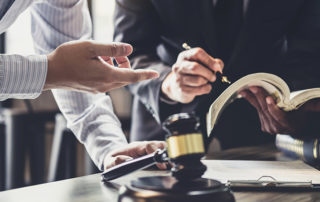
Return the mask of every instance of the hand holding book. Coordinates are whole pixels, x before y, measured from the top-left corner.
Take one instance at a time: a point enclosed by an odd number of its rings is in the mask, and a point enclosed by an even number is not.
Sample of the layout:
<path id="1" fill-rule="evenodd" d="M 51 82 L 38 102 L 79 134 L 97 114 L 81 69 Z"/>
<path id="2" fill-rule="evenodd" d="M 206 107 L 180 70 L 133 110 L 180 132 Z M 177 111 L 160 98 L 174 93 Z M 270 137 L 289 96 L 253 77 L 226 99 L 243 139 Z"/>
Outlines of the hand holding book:
<path id="1" fill-rule="evenodd" d="M 291 92 L 286 82 L 279 77 L 275 75 L 267 73 L 254 73 L 244 77 L 235 82 L 226 89 L 223 92 L 211 105 L 207 115 L 207 134 L 210 134 L 218 120 L 220 115 L 225 107 L 236 99 L 243 97 L 249 101 L 257 110 L 261 123 L 262 130 L 269 133 L 274 134 L 280 133 L 303 137 L 320 137 L 320 88 L 314 88 L 293 92 Z"/>
<path id="2" fill-rule="evenodd" d="M 310 100 L 303 104 L 299 109 L 287 112 L 278 107 L 275 100 L 270 95 L 265 89 L 256 86 L 252 86 L 247 89 L 240 92 L 240 95 L 246 99 L 251 105 L 255 107 L 258 113 L 260 119 L 261 125 L 261 130 L 268 133 L 273 134 L 281 133 L 282 134 L 289 134 L 293 136 L 302 137 L 310 128 L 309 124 L 311 119 L 314 112 L 320 112 L 320 99 L 316 99 Z M 315 131 L 312 133 L 319 133 L 320 135 L 320 131 Z M 311 134 L 305 134 L 308 135 L 313 135 Z"/>

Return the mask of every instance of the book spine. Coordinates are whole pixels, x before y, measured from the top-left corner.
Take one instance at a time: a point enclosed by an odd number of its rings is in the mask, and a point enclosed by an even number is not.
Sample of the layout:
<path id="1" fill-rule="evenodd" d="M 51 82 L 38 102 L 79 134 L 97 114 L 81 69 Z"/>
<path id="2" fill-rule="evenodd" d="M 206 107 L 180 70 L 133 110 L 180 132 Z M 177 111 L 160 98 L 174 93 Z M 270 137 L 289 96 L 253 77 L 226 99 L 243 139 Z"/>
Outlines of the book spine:
<path id="1" fill-rule="evenodd" d="M 276 137 L 276 147 L 280 150 L 286 155 L 290 157 L 302 159 L 304 161 L 311 164 L 315 164 L 319 165 L 320 163 L 320 158 L 319 154 L 320 146 L 320 140 L 318 139 L 302 140 L 296 139 L 288 135 L 281 135 L 279 133 Z"/>

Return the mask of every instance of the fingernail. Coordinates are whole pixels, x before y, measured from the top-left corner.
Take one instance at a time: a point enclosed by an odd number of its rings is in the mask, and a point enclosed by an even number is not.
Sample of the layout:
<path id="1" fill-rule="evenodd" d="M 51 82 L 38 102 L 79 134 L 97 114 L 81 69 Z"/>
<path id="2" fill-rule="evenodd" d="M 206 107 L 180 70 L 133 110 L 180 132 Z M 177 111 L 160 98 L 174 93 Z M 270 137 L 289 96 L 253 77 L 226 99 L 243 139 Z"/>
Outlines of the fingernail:
<path id="1" fill-rule="evenodd" d="M 221 65 L 219 63 L 215 63 L 213 66 L 215 70 L 221 70 Z"/>
<path id="2" fill-rule="evenodd" d="M 272 98 L 268 97 L 266 99 L 267 104 L 271 105 L 272 103 Z"/>
<path id="3" fill-rule="evenodd" d="M 153 78 L 158 78 L 160 76 L 158 72 L 155 71 L 153 75 Z"/>
<path id="4" fill-rule="evenodd" d="M 165 170 L 166 168 L 166 166 L 164 164 L 160 163 L 158 163 L 157 166 L 160 170 Z"/>
<path id="5" fill-rule="evenodd" d="M 133 50 L 133 48 L 130 44 L 126 44 L 122 47 L 124 47 L 126 53 L 131 54 Z"/>
<path id="6" fill-rule="evenodd" d="M 210 81 L 213 82 L 216 80 L 216 76 L 214 75 L 212 76 Z"/>
<path id="7" fill-rule="evenodd" d="M 251 87 L 250 89 L 254 94 L 258 93 L 258 88 L 254 87 Z"/>
<path id="8" fill-rule="evenodd" d="M 240 92 L 239 94 L 243 97 L 245 98 L 247 95 L 245 92 Z"/>
<path id="9" fill-rule="evenodd" d="M 155 151 L 159 148 L 157 147 L 153 144 L 151 144 L 150 147 Z"/>

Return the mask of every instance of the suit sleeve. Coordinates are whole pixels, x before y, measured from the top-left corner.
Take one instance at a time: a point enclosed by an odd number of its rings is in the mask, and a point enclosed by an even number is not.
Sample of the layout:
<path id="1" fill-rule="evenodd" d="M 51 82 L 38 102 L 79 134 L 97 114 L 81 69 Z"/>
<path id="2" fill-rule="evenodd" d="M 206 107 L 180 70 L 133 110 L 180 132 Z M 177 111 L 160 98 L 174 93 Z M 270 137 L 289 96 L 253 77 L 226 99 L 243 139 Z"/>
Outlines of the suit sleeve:
<path id="1" fill-rule="evenodd" d="M 161 86 L 163 81 L 171 71 L 171 67 L 163 62 L 161 60 L 157 54 L 157 47 L 160 41 L 160 35 L 161 31 L 159 28 L 161 25 L 160 20 L 156 13 L 155 9 L 149 0 L 117 0 L 116 3 L 115 16 L 114 20 L 115 30 L 114 37 L 115 41 L 119 41 L 129 43 L 133 45 L 134 51 L 130 58 L 133 68 L 138 69 L 140 68 L 156 70 L 161 76 L 157 79 L 149 80 L 130 85 L 128 88 L 133 95 L 138 97 L 139 101 L 144 104 L 147 110 L 151 113 L 159 124 L 161 121 L 159 97 L 161 92 Z M 165 105 L 163 102 L 161 106 Z"/>

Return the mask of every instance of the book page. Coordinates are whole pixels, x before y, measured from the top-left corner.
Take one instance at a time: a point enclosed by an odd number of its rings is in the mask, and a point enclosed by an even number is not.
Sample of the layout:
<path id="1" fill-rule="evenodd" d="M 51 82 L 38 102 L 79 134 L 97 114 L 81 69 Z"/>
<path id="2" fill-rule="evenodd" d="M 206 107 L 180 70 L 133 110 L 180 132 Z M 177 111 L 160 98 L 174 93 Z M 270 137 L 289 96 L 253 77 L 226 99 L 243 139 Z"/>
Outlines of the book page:
<path id="1" fill-rule="evenodd" d="M 219 116 L 223 109 L 236 98 L 241 98 L 238 96 L 238 92 L 251 86 L 258 86 L 264 88 L 270 95 L 274 96 L 279 107 L 283 108 L 289 105 L 289 99 L 290 91 L 286 83 L 279 77 L 275 75 L 266 73 L 254 73 L 256 74 L 251 74 L 241 78 L 229 86 L 211 105 L 206 117 L 207 131 L 208 136 L 216 123 Z"/>
<path id="2" fill-rule="evenodd" d="M 320 184 L 320 171 L 306 164 L 301 161 L 253 161 L 231 160 L 202 160 L 203 164 L 207 165 L 207 170 L 202 177 L 218 180 L 225 184 L 229 180 L 256 180 L 263 176 L 271 176 L 278 181 L 301 182 L 308 182 L 312 181 L 313 184 Z"/>
<path id="3" fill-rule="evenodd" d="M 312 89 L 308 89 L 297 91 L 291 92 L 290 95 L 290 101 L 292 105 L 293 109 L 299 108 L 302 105 L 306 102 L 312 99 L 319 98 L 320 98 L 320 88 L 310 88 Z"/>

